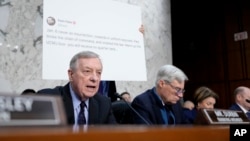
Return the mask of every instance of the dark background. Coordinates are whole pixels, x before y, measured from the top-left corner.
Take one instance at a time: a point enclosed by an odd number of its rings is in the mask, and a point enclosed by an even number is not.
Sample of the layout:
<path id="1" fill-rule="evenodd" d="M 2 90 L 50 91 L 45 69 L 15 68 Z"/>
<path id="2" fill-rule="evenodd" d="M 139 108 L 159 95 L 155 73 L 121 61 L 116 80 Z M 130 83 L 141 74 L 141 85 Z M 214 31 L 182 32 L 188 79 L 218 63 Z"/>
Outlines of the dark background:
<path id="1" fill-rule="evenodd" d="M 173 65 L 174 65 L 182 69 L 187 75 L 190 78 L 185 87 L 186 91 L 184 95 L 185 100 L 189 99 L 192 100 L 192 96 L 196 88 L 200 86 L 207 86 L 219 94 L 220 98 L 216 105 L 217 108 L 227 108 L 234 102 L 233 97 L 233 92 L 236 87 L 242 85 L 250 87 L 250 41 L 249 39 L 238 41 L 234 41 L 234 34 L 243 31 L 247 31 L 249 37 L 250 25 L 250 0 L 244 0 L 217 1 L 213 0 L 187 0 L 189 1 L 181 0 L 171 0 L 172 43 L 173 55 Z"/>

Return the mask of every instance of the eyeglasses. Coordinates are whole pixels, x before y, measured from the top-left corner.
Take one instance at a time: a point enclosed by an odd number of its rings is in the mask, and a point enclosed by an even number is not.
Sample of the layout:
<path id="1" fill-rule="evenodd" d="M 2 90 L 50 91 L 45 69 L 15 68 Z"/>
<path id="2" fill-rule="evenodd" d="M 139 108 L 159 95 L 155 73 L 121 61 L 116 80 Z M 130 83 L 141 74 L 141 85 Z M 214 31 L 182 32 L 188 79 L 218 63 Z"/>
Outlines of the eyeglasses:
<path id="1" fill-rule="evenodd" d="M 184 94 L 185 90 L 186 89 L 182 89 L 178 87 L 173 86 L 170 82 L 166 81 L 165 80 L 166 84 L 167 84 L 173 89 L 175 90 L 177 95 L 182 94 Z"/>

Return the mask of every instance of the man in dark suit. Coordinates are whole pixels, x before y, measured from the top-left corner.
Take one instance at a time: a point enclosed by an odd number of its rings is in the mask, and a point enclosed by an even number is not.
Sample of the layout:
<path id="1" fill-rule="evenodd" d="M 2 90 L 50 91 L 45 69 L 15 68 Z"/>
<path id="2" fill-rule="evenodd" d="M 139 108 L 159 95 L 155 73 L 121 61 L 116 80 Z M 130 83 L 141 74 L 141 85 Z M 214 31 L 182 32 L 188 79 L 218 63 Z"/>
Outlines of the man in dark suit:
<path id="1" fill-rule="evenodd" d="M 172 65 L 163 65 L 159 70 L 156 77 L 155 87 L 147 90 L 143 93 L 135 97 L 132 103 L 132 107 L 142 116 L 134 115 L 134 122 L 138 124 L 153 124 L 151 125 L 158 124 L 166 125 L 185 124 L 189 123 L 185 117 L 184 118 L 183 109 L 180 100 L 183 97 L 185 81 L 188 80 L 187 76 L 178 68 Z"/>
<path id="2" fill-rule="evenodd" d="M 112 107 L 113 113 L 116 119 L 117 123 L 122 124 L 133 124 L 133 116 L 132 112 L 130 105 L 132 104 L 129 102 L 127 102 L 123 100 L 120 100 L 112 102 Z"/>
<path id="3" fill-rule="evenodd" d="M 73 124 L 77 125 L 80 118 L 84 118 L 84 123 L 81 122 L 81 124 L 86 124 L 90 125 L 97 124 L 115 124 L 116 122 L 115 118 L 112 112 L 111 103 L 110 99 L 106 96 L 100 95 L 102 94 L 97 94 L 99 87 L 99 85 L 103 68 L 101 60 L 98 54 L 88 51 L 84 51 L 78 53 L 71 59 L 68 71 L 69 83 L 64 86 L 58 86 L 54 88 L 48 88 L 40 90 L 36 93 L 45 94 L 60 95 L 64 103 L 64 106 L 67 118 L 68 124 Z M 83 113 L 84 116 L 79 116 L 80 113 Z M 82 107 L 79 105 L 84 105 Z"/>
<path id="4" fill-rule="evenodd" d="M 250 89 L 248 87 L 242 86 L 240 86 L 236 88 L 234 92 L 234 97 L 235 103 L 231 105 L 230 110 L 236 110 L 243 111 L 247 116 L 250 121 Z"/>

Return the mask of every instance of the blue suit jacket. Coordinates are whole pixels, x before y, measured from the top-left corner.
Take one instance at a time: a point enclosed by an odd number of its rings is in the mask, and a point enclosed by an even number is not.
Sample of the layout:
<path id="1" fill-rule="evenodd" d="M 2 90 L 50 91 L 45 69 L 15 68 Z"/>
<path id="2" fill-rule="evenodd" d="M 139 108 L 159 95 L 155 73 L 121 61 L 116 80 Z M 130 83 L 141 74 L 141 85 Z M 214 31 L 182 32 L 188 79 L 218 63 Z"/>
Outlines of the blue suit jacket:
<path id="1" fill-rule="evenodd" d="M 233 103 L 229 109 L 231 110 L 244 111 L 237 105 L 239 104 L 234 103 L 234 105 Z"/>
<path id="2" fill-rule="evenodd" d="M 111 109 L 111 102 L 109 98 L 101 95 L 99 94 L 97 94 L 93 97 L 89 98 L 89 121 L 88 123 L 89 125 L 94 124 L 114 124 L 117 122 L 116 121 Z M 67 118 L 68 124 L 74 124 L 75 122 L 73 105 L 72 98 L 70 92 L 69 83 L 64 86 L 58 86 L 52 89 L 48 88 L 39 90 L 37 93 L 40 94 L 44 94 L 59 95 L 61 96 L 63 101 L 66 114 Z"/>
<path id="3" fill-rule="evenodd" d="M 198 112 L 196 108 L 193 108 L 192 110 L 184 108 L 183 107 L 184 115 L 188 120 L 190 123 L 195 123 L 195 122 Z"/>
<path id="4" fill-rule="evenodd" d="M 242 111 L 244 114 L 244 111 L 240 108 L 238 104 L 234 103 L 234 105 L 233 103 L 229 109 L 232 110 Z M 250 115 L 248 111 L 246 114 L 246 115 L 250 121 Z M 248 114 L 247 115 L 247 113 L 248 113 Z"/>
<path id="5" fill-rule="evenodd" d="M 145 118 L 145 120 L 151 124 L 165 124 L 164 120 L 162 116 L 161 109 L 164 108 L 162 103 L 155 93 L 154 92 L 154 88 L 148 90 L 134 98 L 134 99 L 132 102 L 132 106 L 141 116 Z M 182 107 L 180 101 L 173 105 L 171 105 L 171 106 L 173 113 L 175 117 L 175 124 L 185 124 L 189 123 L 187 119 L 184 116 Z M 146 124 L 140 117 L 135 114 L 134 118 L 134 122 L 138 124 Z"/>

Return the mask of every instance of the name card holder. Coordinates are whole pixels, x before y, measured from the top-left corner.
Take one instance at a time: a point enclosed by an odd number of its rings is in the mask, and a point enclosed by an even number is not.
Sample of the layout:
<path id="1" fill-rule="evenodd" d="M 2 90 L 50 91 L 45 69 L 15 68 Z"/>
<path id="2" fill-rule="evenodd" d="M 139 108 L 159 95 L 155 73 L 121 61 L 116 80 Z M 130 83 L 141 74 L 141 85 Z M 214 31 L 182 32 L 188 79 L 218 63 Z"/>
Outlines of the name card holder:
<path id="1" fill-rule="evenodd" d="M 0 93 L 0 126 L 31 126 L 62 125 L 66 125 L 66 117 L 64 109 L 62 100 L 60 96 L 53 96 L 30 95 L 1 95 Z"/>
<path id="2" fill-rule="evenodd" d="M 220 125 L 237 124 L 250 124 L 250 122 L 246 115 L 241 111 L 230 110 L 220 109 L 200 109 L 198 112 L 195 122 L 195 124 L 205 124 Z"/>

